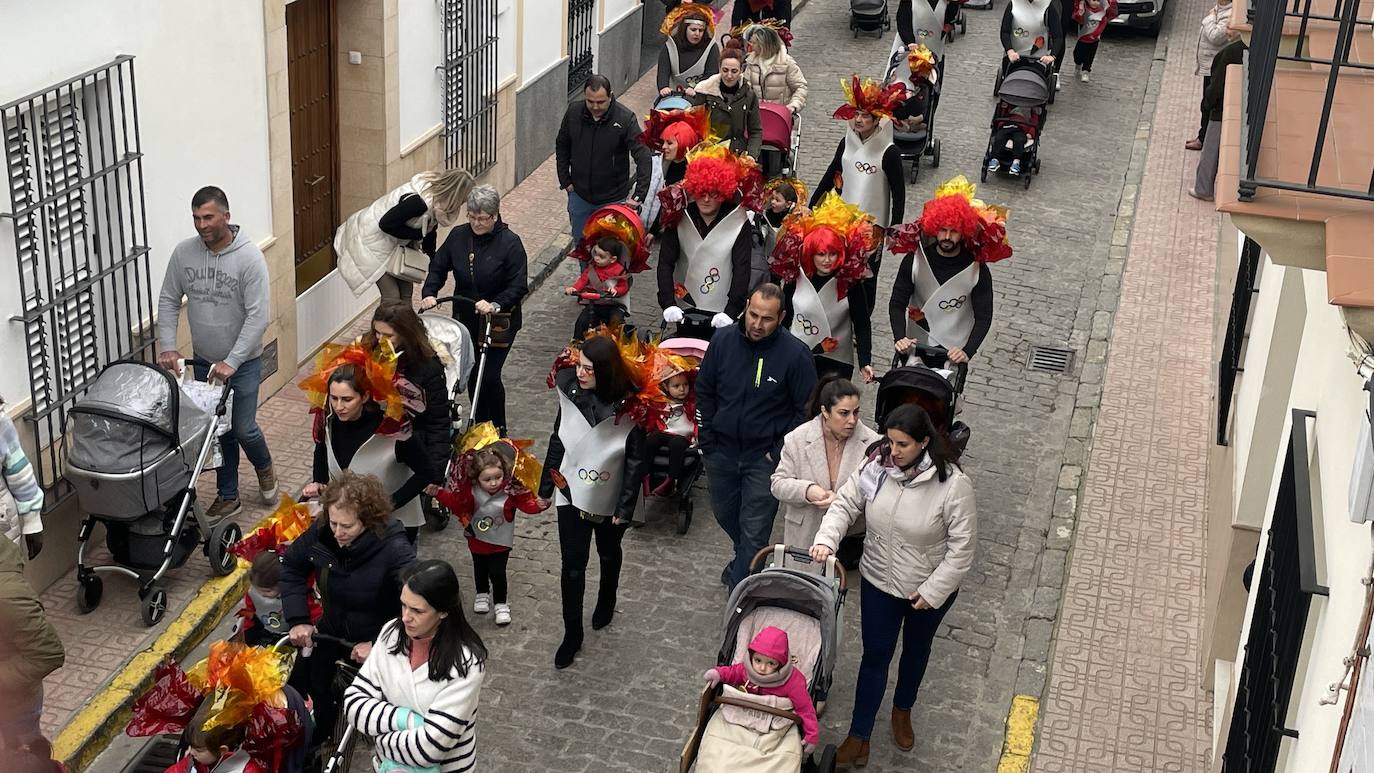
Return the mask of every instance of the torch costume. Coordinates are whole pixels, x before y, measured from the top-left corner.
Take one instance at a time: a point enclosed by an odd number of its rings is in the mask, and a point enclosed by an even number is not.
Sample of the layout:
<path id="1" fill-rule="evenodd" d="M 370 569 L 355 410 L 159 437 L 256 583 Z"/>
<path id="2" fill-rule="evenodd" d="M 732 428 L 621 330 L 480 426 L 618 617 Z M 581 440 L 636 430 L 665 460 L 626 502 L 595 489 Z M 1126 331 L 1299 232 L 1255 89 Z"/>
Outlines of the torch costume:
<path id="1" fill-rule="evenodd" d="M 659 234 L 659 216 L 661 205 L 657 195 L 666 187 L 682 181 L 685 175 L 688 152 L 703 142 L 713 142 L 715 138 L 711 135 L 709 111 L 705 106 L 698 105 L 685 109 L 651 110 L 645 119 L 645 125 L 639 139 L 655 153 L 649 194 L 641 206 L 640 215 L 653 234 Z M 672 159 L 665 155 L 665 140 L 671 140 L 678 150 Z"/>
<path id="2" fill-rule="evenodd" d="M 715 39 L 717 11 L 709 5 L 702 3 L 683 3 L 668 13 L 660 27 L 660 33 L 666 36 L 665 46 L 671 70 L 670 86 L 679 89 L 693 88 L 701 79 L 713 73 L 706 72 L 708 61 L 720 45 Z M 673 33 L 681 25 L 695 25 L 705 27 L 704 46 L 696 60 L 684 69 L 681 65 L 682 54 Z"/>
<path id="3" fill-rule="evenodd" d="M 937 61 L 944 60 L 945 28 L 952 25 L 957 18 L 961 0 L 900 0 L 896 16 L 897 35 L 894 39 L 889 59 L 899 51 L 913 44 L 923 44 L 932 52 Z"/>

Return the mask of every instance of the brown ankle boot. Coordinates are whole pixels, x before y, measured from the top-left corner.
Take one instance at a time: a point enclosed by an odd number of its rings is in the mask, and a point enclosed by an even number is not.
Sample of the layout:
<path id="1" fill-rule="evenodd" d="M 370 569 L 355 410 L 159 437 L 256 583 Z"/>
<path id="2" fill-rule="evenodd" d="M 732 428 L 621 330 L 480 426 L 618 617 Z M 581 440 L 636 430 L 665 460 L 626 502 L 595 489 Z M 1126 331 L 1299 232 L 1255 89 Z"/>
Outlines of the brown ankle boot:
<path id="1" fill-rule="evenodd" d="M 910 751 L 914 745 L 914 732 L 912 727 L 910 710 L 904 710 L 893 707 L 891 720 L 893 735 L 896 746 L 903 751 Z"/>
<path id="2" fill-rule="evenodd" d="M 870 741 L 848 736 L 837 749 L 836 758 L 836 769 L 846 770 L 852 767 L 865 767 L 868 761 L 870 749 Z"/>

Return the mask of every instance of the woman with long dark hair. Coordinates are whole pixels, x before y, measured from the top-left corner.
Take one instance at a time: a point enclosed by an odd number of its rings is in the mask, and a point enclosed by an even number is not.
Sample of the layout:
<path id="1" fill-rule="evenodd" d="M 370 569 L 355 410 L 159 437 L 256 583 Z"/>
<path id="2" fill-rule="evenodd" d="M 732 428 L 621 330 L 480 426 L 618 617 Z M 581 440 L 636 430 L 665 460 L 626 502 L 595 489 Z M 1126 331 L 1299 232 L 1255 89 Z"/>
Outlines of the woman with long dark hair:
<path id="1" fill-rule="evenodd" d="M 632 402 L 642 385 L 636 382 L 616 340 L 606 334 L 594 335 L 572 349 L 552 378 L 560 409 L 550 441 L 539 492 L 541 504 L 547 508 L 556 492 L 561 564 L 561 589 L 565 635 L 555 656 L 555 666 L 561 669 L 571 665 L 583 642 L 583 600 L 591 543 L 595 540 L 601 571 L 597 600 L 591 619 L 593 630 L 609 625 L 614 615 L 623 556 L 621 541 L 632 517 L 644 469 L 643 452 L 646 430 L 628 417 Z"/>
<path id="2" fill-rule="evenodd" d="M 459 581 L 451 565 L 438 559 L 417 562 L 403 573 L 400 595 L 401 617 L 387 623 L 359 674 L 345 692 L 344 711 L 351 726 L 373 738 L 377 769 L 384 769 L 384 760 L 412 769 L 437 770 L 443 772 L 476 770 L 475 718 L 488 652 L 479 635 L 465 619 Z"/>
<path id="3" fill-rule="evenodd" d="M 656 75 L 659 96 L 667 96 L 675 91 L 690 93 L 697 82 L 718 72 L 720 50 L 719 43 L 714 39 L 715 29 L 714 13 L 709 5 L 700 3 L 687 3 L 669 11 L 659 31 L 667 37 L 659 53 Z"/>
<path id="4" fill-rule="evenodd" d="M 876 446 L 860 469 L 839 491 L 824 517 L 810 553 L 819 562 L 832 556 L 846 532 L 861 517 L 867 522 L 862 564 L 861 621 L 863 649 L 849 734 L 837 752 L 837 764 L 845 767 L 866 765 L 875 717 L 886 693 L 888 669 L 899 639 L 903 640 L 891 720 L 894 742 L 906 752 L 915 744 L 910 716 L 940 622 L 956 598 L 959 585 L 973 562 L 976 538 L 976 510 L 972 483 L 953 459 L 925 410 L 909 403 L 892 410 L 884 422 L 885 440 Z"/>

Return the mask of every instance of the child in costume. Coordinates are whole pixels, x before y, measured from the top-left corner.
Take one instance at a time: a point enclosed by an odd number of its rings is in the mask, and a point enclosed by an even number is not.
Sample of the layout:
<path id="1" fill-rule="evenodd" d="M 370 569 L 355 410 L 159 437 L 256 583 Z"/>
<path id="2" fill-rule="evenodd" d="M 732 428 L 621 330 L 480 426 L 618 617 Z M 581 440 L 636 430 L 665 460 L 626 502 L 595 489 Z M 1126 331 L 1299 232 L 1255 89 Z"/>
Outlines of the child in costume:
<path id="1" fill-rule="evenodd" d="M 1118 14 L 1118 5 L 1116 0 L 1075 0 L 1073 7 L 1073 18 L 1083 31 L 1078 35 L 1073 53 L 1074 72 L 1081 82 L 1089 82 L 1092 67 L 1102 35 L 1108 25 Z"/>
<path id="2" fill-rule="evenodd" d="M 231 552 L 249 563 L 249 586 L 245 594 L 242 607 L 237 613 L 239 620 L 236 633 L 242 633 L 244 642 L 251 646 L 267 646 L 288 635 L 290 626 L 286 621 L 279 590 L 281 555 L 293 540 L 307 529 L 314 515 L 308 505 L 298 504 L 288 496 L 284 495 L 276 511 L 260 526 L 231 548 Z M 307 600 L 312 624 L 322 616 L 322 609 L 315 595 L 311 594 Z"/>
<path id="3" fill-rule="evenodd" d="M 819 732 L 816 710 L 810 696 L 806 677 L 795 668 L 791 660 L 787 632 L 773 626 L 768 626 L 758 633 L 749 645 L 747 656 L 742 662 L 727 666 L 719 666 L 706 671 L 703 676 L 710 685 L 725 684 L 738 687 L 747 693 L 785 697 L 792 702 L 792 709 L 801 719 L 803 735 L 803 755 L 810 754 L 817 744 Z"/>
<path id="4" fill-rule="evenodd" d="M 683 476 L 687 450 L 697 441 L 697 429 L 695 417 L 695 397 L 692 386 L 699 363 L 696 359 L 672 354 L 658 350 L 655 376 L 667 402 L 660 430 L 649 432 L 646 438 L 645 458 L 653 461 L 661 452 L 668 457 L 668 475 L 652 492 L 663 497 L 673 492 Z"/>
<path id="5" fill-rule="evenodd" d="M 205 726 L 213 701 L 205 700 L 193 716 L 185 736 L 189 747 L 187 755 L 166 769 L 165 773 L 228 773 L 235 770 L 244 773 L 272 773 L 268 769 L 241 749 L 246 736 L 245 728 L 241 726 L 219 727 L 206 731 Z"/>
<path id="6" fill-rule="evenodd" d="M 483 615 L 494 608 L 496 625 L 510 625 L 512 618 L 508 598 L 506 569 L 515 536 L 514 523 L 516 510 L 534 515 L 542 510 L 532 488 L 537 487 L 541 468 L 539 463 L 522 450 L 516 442 L 499 438 L 493 425 L 485 423 L 471 429 L 459 443 L 463 449 L 449 484 L 436 495 L 437 500 L 455 516 L 464 527 L 473 562 L 476 590 L 473 611 Z"/>
<path id="7" fill-rule="evenodd" d="M 597 209 L 585 222 L 582 239 L 569 255 L 584 266 L 578 281 L 564 290 L 566 294 L 577 298 L 583 309 L 575 324 L 573 339 L 578 340 L 590 329 L 603 325 L 622 324 L 628 311 L 626 296 L 632 283 L 631 275 L 647 269 L 649 252 L 642 222 L 634 208 L 621 204 L 610 204 Z"/>

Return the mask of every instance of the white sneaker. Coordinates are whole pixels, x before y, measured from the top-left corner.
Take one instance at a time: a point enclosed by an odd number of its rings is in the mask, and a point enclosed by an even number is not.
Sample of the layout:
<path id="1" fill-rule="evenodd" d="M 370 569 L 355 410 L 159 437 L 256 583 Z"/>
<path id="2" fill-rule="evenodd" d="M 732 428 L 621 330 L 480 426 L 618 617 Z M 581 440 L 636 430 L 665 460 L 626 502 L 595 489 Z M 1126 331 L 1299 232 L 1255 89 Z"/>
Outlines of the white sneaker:
<path id="1" fill-rule="evenodd" d="M 1054 84 L 1054 90 L 1059 92 L 1062 88 L 1062 84 L 1060 74 L 1056 72 L 1053 76 Z"/>
<path id="2" fill-rule="evenodd" d="M 1080 81 L 1087 84 L 1090 80 L 1090 73 L 1087 71 L 1082 71 L 1079 76 Z"/>
<path id="3" fill-rule="evenodd" d="M 495 604 L 495 623 L 499 626 L 509 625 L 512 621 L 511 611 L 508 604 Z"/>
<path id="4" fill-rule="evenodd" d="M 477 614 L 487 614 L 491 609 L 491 597 L 489 593 L 477 593 L 473 605 L 473 611 Z"/>

